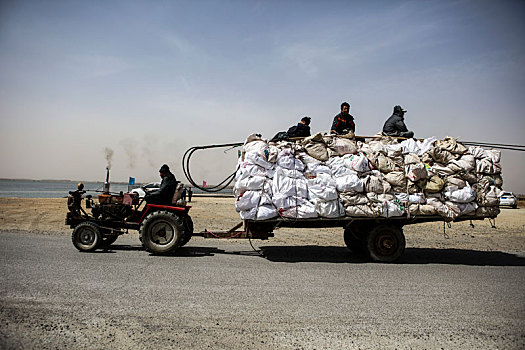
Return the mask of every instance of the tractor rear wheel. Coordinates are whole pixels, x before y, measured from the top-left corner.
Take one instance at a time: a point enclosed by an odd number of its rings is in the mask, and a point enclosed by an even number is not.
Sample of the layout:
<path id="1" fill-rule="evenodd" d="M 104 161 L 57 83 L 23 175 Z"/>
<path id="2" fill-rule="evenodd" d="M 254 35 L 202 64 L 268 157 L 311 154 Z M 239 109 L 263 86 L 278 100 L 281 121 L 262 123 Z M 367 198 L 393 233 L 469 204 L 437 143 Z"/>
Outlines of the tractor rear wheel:
<path id="1" fill-rule="evenodd" d="M 166 211 L 155 211 L 147 216 L 144 220 L 140 228 L 139 237 L 145 249 L 149 252 L 155 254 L 165 254 L 175 250 L 180 246 L 184 233 L 184 228 L 181 219 L 176 214 Z"/>
<path id="2" fill-rule="evenodd" d="M 399 259 L 404 253 L 406 243 L 402 228 L 391 224 L 380 224 L 373 228 L 368 235 L 366 242 L 366 246 L 371 259 L 377 262 L 393 262 Z"/>
<path id="3" fill-rule="evenodd" d="M 102 242 L 102 236 L 99 227 L 95 223 L 89 222 L 84 222 L 75 227 L 72 233 L 72 242 L 75 247 L 80 251 L 86 252 L 90 252 L 95 250 L 99 247 Z"/>

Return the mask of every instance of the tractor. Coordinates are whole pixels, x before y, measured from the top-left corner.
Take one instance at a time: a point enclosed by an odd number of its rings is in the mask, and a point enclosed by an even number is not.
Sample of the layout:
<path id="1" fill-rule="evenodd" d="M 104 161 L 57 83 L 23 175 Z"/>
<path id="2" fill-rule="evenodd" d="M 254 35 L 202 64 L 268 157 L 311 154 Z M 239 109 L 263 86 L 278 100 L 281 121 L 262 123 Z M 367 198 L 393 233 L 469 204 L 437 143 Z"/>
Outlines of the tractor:
<path id="1" fill-rule="evenodd" d="M 68 208 L 65 223 L 73 229 L 72 236 L 73 245 L 82 252 L 90 252 L 108 247 L 116 241 L 119 236 L 131 230 L 138 230 L 140 242 L 147 251 L 153 254 L 167 254 L 188 243 L 193 233 L 193 222 L 188 213 L 191 207 L 186 205 L 185 201 L 180 199 L 183 188 L 182 184 L 178 183 L 170 205 L 144 204 L 144 199 L 140 199 L 136 193 L 109 193 L 109 169 L 107 169 L 107 175 L 103 193 L 99 194 L 96 201 L 92 195 L 85 195 L 84 185 L 80 182 L 76 191 L 70 191 L 67 204 Z M 85 210 L 81 204 L 85 200 Z M 86 212 L 89 208 L 91 213 Z"/>

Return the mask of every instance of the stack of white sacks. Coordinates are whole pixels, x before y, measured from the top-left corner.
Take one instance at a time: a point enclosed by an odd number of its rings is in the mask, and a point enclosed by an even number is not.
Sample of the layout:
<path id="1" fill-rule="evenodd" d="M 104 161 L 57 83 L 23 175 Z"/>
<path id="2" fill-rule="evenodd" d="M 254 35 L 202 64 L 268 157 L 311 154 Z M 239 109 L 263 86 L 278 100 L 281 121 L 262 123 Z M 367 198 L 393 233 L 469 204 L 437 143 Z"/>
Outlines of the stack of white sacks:
<path id="1" fill-rule="evenodd" d="M 270 143 L 255 135 L 250 135 L 244 145 L 243 155 L 239 160 L 234 191 L 236 198 L 235 206 L 242 219 L 262 220 L 280 217 L 293 219 L 350 217 L 442 216 L 445 221 L 452 221 L 461 215 L 496 216 L 499 212 L 498 196 L 502 186 L 500 152 L 476 147 L 467 148 L 450 137 L 440 140 L 431 138 L 420 141 L 409 139 L 402 142 L 386 137 L 365 143 L 355 140 L 352 134 L 341 136 L 323 135 L 319 133 L 301 141 Z"/>

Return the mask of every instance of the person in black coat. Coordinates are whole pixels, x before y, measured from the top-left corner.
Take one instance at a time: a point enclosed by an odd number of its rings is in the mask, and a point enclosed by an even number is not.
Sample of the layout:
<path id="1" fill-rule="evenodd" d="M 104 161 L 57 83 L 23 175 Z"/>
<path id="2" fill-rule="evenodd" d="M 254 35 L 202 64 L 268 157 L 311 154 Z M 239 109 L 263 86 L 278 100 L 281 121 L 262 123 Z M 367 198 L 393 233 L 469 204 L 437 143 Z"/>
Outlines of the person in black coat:
<path id="1" fill-rule="evenodd" d="M 298 137 L 306 137 L 311 136 L 310 127 L 309 127 L 311 119 L 312 118 L 304 116 L 301 120 L 296 126 L 293 126 L 288 129 L 287 133 L 289 138 Z"/>
<path id="2" fill-rule="evenodd" d="M 350 104 L 344 101 L 341 105 L 341 113 L 335 116 L 330 130 L 330 134 L 346 134 L 351 131 L 355 133 L 355 128 L 354 117 L 349 114 Z"/>
<path id="3" fill-rule="evenodd" d="M 384 125 L 383 129 L 383 133 L 388 136 L 400 137 L 407 138 L 411 138 L 414 136 L 414 132 L 408 130 L 404 122 L 404 115 L 407 111 L 397 104 L 394 108 L 392 116 L 388 118 Z"/>
<path id="4" fill-rule="evenodd" d="M 309 125 L 310 125 L 311 117 L 303 117 L 300 122 L 296 125 L 291 127 L 286 131 L 278 132 L 269 142 L 276 142 L 284 140 L 288 140 L 289 138 L 298 137 L 306 137 L 311 136 L 310 129 Z"/>
<path id="5" fill-rule="evenodd" d="M 154 190 L 146 194 L 145 199 L 148 204 L 170 205 L 175 191 L 177 186 L 177 182 L 175 176 L 171 172 L 168 165 L 164 164 L 159 170 L 159 174 L 162 179 L 160 187 L 158 190 Z"/>

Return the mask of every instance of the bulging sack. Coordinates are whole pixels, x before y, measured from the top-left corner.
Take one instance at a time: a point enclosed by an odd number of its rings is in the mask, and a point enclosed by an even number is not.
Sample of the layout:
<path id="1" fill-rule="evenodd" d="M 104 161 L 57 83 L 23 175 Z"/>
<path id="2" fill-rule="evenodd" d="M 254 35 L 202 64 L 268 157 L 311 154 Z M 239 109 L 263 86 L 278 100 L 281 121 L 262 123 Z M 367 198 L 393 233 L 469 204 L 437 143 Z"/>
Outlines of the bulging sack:
<path id="1" fill-rule="evenodd" d="M 370 171 L 372 168 L 370 162 L 367 157 L 363 154 L 354 154 L 356 155 L 352 155 L 349 157 L 347 156 L 343 157 L 344 163 L 346 167 L 353 170 L 361 173 Z"/>
<path id="2" fill-rule="evenodd" d="M 330 148 L 336 156 L 337 155 L 353 154 L 357 153 L 357 146 L 356 142 L 352 140 L 347 138 L 343 138 L 334 136 Z"/>
<path id="3" fill-rule="evenodd" d="M 315 201 L 315 207 L 317 212 L 320 217 L 329 218 L 336 218 L 341 217 L 345 215 L 345 211 L 343 206 L 337 198 L 336 200 L 326 201 Z"/>

